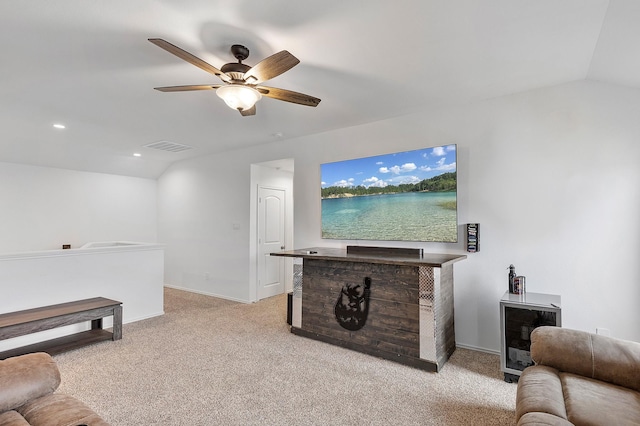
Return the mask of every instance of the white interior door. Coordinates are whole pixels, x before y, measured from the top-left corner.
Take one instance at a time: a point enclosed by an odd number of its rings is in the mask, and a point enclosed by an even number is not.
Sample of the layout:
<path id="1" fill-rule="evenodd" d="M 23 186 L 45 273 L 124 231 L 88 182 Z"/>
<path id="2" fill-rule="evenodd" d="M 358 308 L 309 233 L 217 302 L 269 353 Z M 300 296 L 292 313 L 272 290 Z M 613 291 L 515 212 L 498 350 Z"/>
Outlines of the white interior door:
<path id="1" fill-rule="evenodd" d="M 285 200 L 286 190 L 258 187 L 258 263 L 257 267 L 258 279 L 257 293 L 258 300 L 284 293 L 284 258 L 271 256 L 270 253 L 285 249 Z"/>

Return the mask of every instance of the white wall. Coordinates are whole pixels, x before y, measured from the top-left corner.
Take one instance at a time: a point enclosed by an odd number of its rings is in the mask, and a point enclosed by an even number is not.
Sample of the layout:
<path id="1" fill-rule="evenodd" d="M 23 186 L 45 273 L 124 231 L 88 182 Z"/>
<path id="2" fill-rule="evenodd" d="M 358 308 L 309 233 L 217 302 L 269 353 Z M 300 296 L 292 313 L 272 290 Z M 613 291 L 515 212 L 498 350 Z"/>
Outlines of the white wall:
<path id="1" fill-rule="evenodd" d="M 320 235 L 319 163 L 453 143 L 458 145 L 458 223 L 477 222 L 481 223 L 481 251 L 454 265 L 456 337 L 458 345 L 499 351 L 499 299 L 507 288 L 507 266 L 513 262 L 519 274 L 527 276 L 528 291 L 561 294 L 563 302 L 563 326 L 591 331 L 598 327 L 608 328 L 614 336 L 640 341 L 640 311 L 636 306 L 640 296 L 640 286 L 636 282 L 640 273 L 640 191 L 640 91 L 592 82 L 579 82 L 436 111 L 426 110 L 407 116 L 183 162 L 172 166 L 159 180 L 159 240 L 167 244 L 166 281 L 199 290 L 203 283 L 195 279 L 208 271 L 214 278 L 206 287 L 224 297 L 249 300 L 250 232 L 250 164 L 281 158 L 294 158 L 295 247 L 347 245 L 354 242 L 321 240 Z M 401 243 L 384 245 L 423 247 L 425 251 L 465 253 L 462 241 L 456 244 Z M 232 230 L 233 222 L 241 223 L 240 230 Z"/>
<path id="2" fill-rule="evenodd" d="M 123 255 L 106 249 L 77 249 L 89 241 L 132 241 L 157 243 L 157 184 L 155 180 L 6 163 L 0 163 L 0 313 L 99 296 L 122 301 L 124 323 L 163 314 L 163 250 L 157 246 L 133 254 L 125 248 Z M 72 326 L 37 335 L 21 337 L 2 342 L 2 349 L 66 334 L 70 331 L 78 331 L 83 326 Z M 60 250 L 63 244 L 70 244 L 74 250 Z M 12 253 L 29 252 L 22 256 Z M 104 326 L 109 326 L 111 320 L 107 319 Z"/>
<path id="3" fill-rule="evenodd" d="M 70 244 L 74 249 L 90 241 L 107 241 L 122 240 L 148 242 L 157 242 L 157 184 L 155 180 L 5 163 L 0 163 L 0 254 L 27 251 L 36 251 L 62 248 L 62 244 Z"/>
<path id="4" fill-rule="evenodd" d="M 213 156 L 203 157 L 178 163 L 168 169 L 158 180 L 158 203 L 159 241 L 166 244 L 165 257 L 165 283 L 170 286 L 241 301 L 250 301 L 249 270 L 250 165 L 252 161 L 236 152 L 219 159 Z"/>
<path id="5" fill-rule="evenodd" d="M 136 245 L 63 250 L 51 250 L 10 255 L 0 255 L 0 308 L 2 313 L 97 297 L 104 297 L 122 302 L 123 323 L 133 322 L 163 314 L 164 248 L 158 244 L 139 244 Z M 0 351 L 18 347 L 88 329 L 89 323 L 82 323 L 1 341 Z M 104 328 L 112 327 L 112 317 L 104 319 Z"/>

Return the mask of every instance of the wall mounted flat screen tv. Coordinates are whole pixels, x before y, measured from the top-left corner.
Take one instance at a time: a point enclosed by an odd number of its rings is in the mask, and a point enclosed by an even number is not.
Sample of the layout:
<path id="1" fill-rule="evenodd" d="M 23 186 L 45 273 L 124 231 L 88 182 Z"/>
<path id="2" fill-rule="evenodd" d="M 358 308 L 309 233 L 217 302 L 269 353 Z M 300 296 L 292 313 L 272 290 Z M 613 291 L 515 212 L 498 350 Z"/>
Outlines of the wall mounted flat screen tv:
<path id="1" fill-rule="evenodd" d="M 321 173 L 322 239 L 438 242 L 457 242 L 457 198 L 456 145 L 446 145 L 384 155 L 321 164 Z"/>

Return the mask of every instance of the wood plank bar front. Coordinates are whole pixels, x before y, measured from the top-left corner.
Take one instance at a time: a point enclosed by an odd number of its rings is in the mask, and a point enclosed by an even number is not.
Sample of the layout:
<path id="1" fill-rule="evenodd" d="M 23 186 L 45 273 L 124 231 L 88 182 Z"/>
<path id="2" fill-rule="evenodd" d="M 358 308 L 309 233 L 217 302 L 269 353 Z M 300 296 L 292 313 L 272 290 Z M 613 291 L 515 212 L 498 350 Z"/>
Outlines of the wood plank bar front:
<path id="1" fill-rule="evenodd" d="M 430 371 L 438 371 L 455 349 L 453 302 L 453 263 L 467 257 L 463 255 L 425 254 L 419 249 L 386 249 L 381 247 L 361 247 L 356 248 L 338 249 L 314 248 L 272 253 L 273 256 L 294 257 L 294 274 L 293 319 L 291 331 L 295 334 L 319 340 Z M 357 330 L 348 330 L 341 326 L 336 318 L 334 307 L 345 286 L 363 282 L 366 277 L 370 282 L 368 315 L 364 326 Z"/>

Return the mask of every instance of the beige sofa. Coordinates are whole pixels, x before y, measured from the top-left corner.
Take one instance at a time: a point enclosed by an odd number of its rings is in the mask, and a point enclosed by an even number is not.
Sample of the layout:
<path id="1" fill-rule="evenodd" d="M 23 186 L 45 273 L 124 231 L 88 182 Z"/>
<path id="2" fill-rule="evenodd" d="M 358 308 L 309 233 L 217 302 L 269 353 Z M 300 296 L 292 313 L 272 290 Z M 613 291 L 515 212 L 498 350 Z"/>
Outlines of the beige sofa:
<path id="1" fill-rule="evenodd" d="M 516 405 L 516 415 L 518 426 L 529 425 L 640 425 L 640 343 L 628 341 L 557 327 L 538 327 L 531 333 L 531 356 L 536 365 L 524 369 L 518 383 Z"/>
<path id="2" fill-rule="evenodd" d="M 87 406 L 73 397 L 59 393 L 54 393 L 60 383 L 60 374 L 54 360 L 47 353 L 36 353 L 10 358 L 0 361 L 0 426 L 77 426 L 81 425 L 94 426 L 107 426 L 109 425 Z"/>

